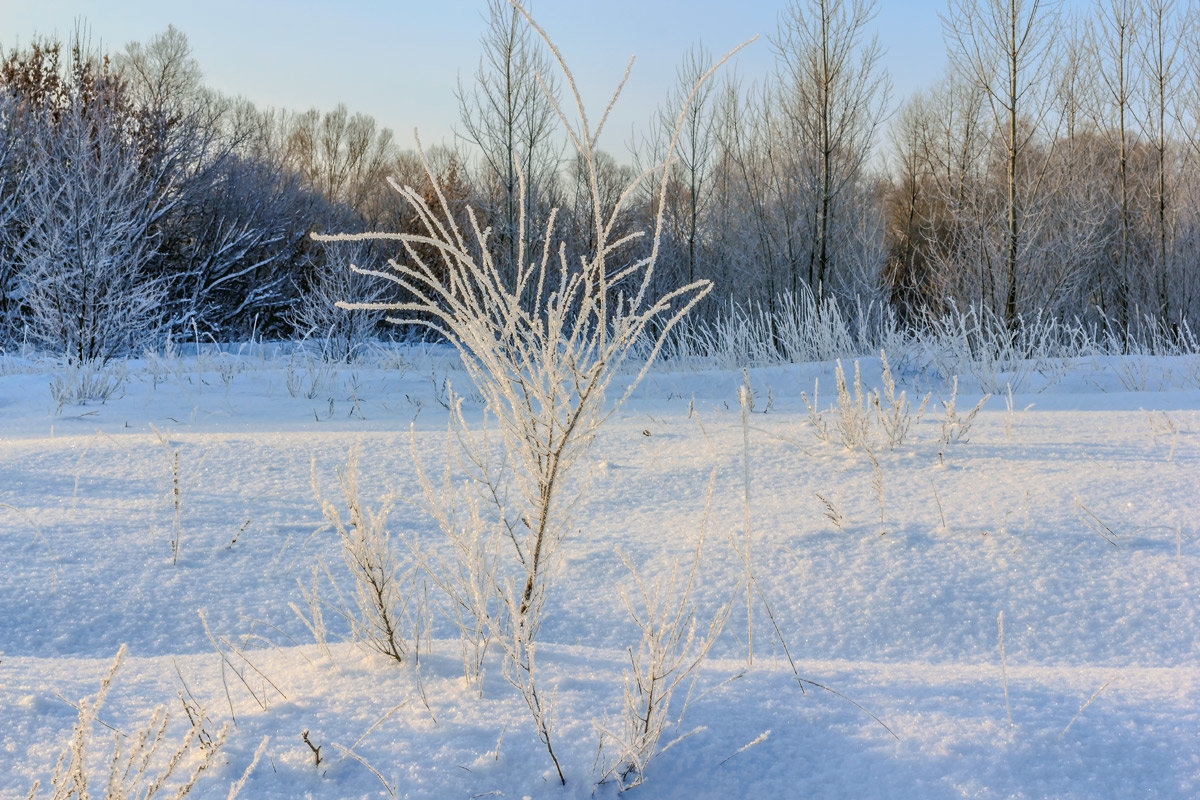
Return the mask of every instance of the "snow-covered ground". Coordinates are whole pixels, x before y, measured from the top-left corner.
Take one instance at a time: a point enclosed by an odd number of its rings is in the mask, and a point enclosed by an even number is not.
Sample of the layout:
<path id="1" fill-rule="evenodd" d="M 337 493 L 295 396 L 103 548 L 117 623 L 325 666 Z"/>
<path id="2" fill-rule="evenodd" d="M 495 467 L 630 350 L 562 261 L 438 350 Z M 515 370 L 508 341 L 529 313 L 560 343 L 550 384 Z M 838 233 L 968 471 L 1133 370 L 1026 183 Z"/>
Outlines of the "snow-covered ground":
<path id="1" fill-rule="evenodd" d="M 744 425 L 738 394 L 743 372 L 657 369 L 602 430 L 583 469 L 590 482 L 552 582 L 537 650 L 539 679 L 554 698 L 555 747 L 568 782 L 562 787 L 522 700 L 491 652 L 480 692 L 464 680 L 459 642 L 436 586 L 429 588 L 432 638 L 420 645 L 420 665 L 399 665 L 348 640 L 332 580 L 350 600 L 340 541 L 322 514 L 317 494 L 338 499 L 336 472 L 358 447 L 361 491 L 369 503 L 393 491 L 401 500 L 389 518 L 396 540 L 443 548 L 417 482 L 413 452 L 437 475 L 446 443 L 442 381 L 464 379 L 446 353 L 402 351 L 354 365 L 329 366 L 297 355 L 215 354 L 130 361 L 121 391 L 104 403 L 56 406 L 51 366 L 9 357 L 0 366 L 0 798 L 24 798 L 37 779 L 45 790 L 84 699 L 95 695 L 121 644 L 129 648 L 92 731 L 93 794 L 102 794 L 114 735 L 126 748 L 156 705 L 169 710 L 168 744 L 187 726 L 182 697 L 211 733 L 229 721 L 227 744 L 190 796 L 223 798 L 269 736 L 241 798 L 615 797 L 615 781 L 598 783 L 613 755 L 600 730 L 620 730 L 623 684 L 638 634 L 621 597 L 634 587 L 622 555 L 649 583 L 690 558 L 704 533 L 696 602 L 701 625 L 729 602 L 733 609 L 707 660 L 674 698 L 673 717 L 685 712 L 631 796 L 662 798 L 793 797 L 875 798 L 1200 797 L 1200 362 L 1196 356 L 1129 359 L 1086 357 L 1022 371 L 1013 395 L 991 396 L 961 441 L 941 442 L 950 385 L 938 377 L 896 366 L 914 409 L 926 391 L 933 395 L 921 421 L 896 449 L 847 450 L 837 438 L 833 363 L 750 370 L 755 408 Z M 315 575 L 328 635 L 323 645 L 305 624 Z M 978 382 L 962 381 L 956 403 L 962 420 L 980 398 Z M 805 402 L 815 389 L 830 436 L 822 442 Z M 881 361 L 860 359 L 865 387 L 880 387 Z M 746 546 L 755 590 L 746 602 Z"/>

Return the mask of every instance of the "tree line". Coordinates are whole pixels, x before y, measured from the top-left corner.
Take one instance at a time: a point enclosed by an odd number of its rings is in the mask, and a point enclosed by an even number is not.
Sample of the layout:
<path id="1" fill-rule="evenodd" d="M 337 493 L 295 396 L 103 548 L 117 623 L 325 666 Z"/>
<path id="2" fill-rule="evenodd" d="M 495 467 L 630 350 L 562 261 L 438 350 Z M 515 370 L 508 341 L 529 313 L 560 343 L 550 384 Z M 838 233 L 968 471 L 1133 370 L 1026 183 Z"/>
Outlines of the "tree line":
<path id="1" fill-rule="evenodd" d="M 431 147 L 420 158 L 364 113 L 262 109 L 207 89 L 184 34 L 174 28 L 115 53 L 99 53 L 80 30 L 69 40 L 39 39 L 0 58 L 0 348 L 28 345 L 81 362 L 139 352 L 166 337 L 230 341 L 254 337 L 318 337 L 341 358 L 366 336 L 405 334 L 384 325 L 379 312 L 338 310 L 334 301 L 397 302 L 396 285 L 351 272 L 350 263 L 378 267 L 406 253 L 385 251 L 380 244 L 316 243 L 309 233 L 410 229 L 414 221 L 387 180 L 414 187 L 438 208 L 491 229 L 492 257 L 512 275 L 520 258 L 520 228 L 542 231 L 551 212 L 570 264 L 588 251 L 595 213 L 632 205 L 631 226 L 665 208 L 656 275 L 662 289 L 707 277 L 715 289 L 695 313 L 713 318 L 737 304 L 779 314 L 797 301 L 878 303 L 915 327 L 932 316 L 970 308 L 1013 327 L 1033 315 L 1078 319 L 1122 333 L 1149 320 L 1168 335 L 1195 328 L 1200 309 L 1200 8 L 1174 0 L 1100 0 L 1079 14 L 1042 0 L 952 0 L 941 20 L 951 65 L 937 85 L 895 104 L 872 27 L 875 9 L 870 0 L 791 0 L 769 40 L 775 68 L 751 83 L 729 73 L 687 96 L 714 56 L 697 46 L 681 59 L 677 83 L 624 161 L 602 153 L 595 179 L 566 157 L 549 54 L 506 1 L 490 0 L 478 70 L 457 88 L 460 124 L 454 144 Z M 666 195 L 620 196 L 632 177 L 658 163 L 682 117 Z M 640 238 L 622 251 L 621 258 L 644 257 L 655 243 Z M 548 243 L 525 241 L 537 254 Z"/>

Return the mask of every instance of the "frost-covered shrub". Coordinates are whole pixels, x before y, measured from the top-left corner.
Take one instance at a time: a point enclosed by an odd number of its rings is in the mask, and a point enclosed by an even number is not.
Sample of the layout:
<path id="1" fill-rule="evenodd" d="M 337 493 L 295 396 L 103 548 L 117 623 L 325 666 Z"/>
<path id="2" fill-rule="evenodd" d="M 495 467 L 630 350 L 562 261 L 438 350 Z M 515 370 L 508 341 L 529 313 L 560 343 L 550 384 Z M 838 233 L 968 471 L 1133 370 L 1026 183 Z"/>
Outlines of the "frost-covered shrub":
<path id="1" fill-rule="evenodd" d="M 346 310 L 385 311 L 395 323 L 425 327 L 454 346 L 483 405 L 487 425 L 496 432 L 506 469 L 477 472 L 467 490 L 496 505 L 492 530 L 509 542 L 490 584 L 500 612 L 489 621 L 505 654 L 506 676 L 520 690 L 559 775 L 565 784 L 552 744 L 550 700 L 537 685 L 533 646 L 553 569 L 559 561 L 573 503 L 570 474 L 589 448 L 598 429 L 640 382 L 672 329 L 712 287 L 706 279 L 658 294 L 655 274 L 670 167 L 683 118 L 682 112 L 664 165 L 636 177 L 611 200 L 602 195 L 602 163 L 595 144 L 604 119 L 593 129 L 587 119 L 574 77 L 545 33 L 525 15 L 554 53 L 576 103 L 579 121 L 573 124 L 555 107 L 575 148 L 582 182 L 587 187 L 590 248 L 580 257 L 572 257 L 554 212 L 536 230 L 525 204 L 524 175 L 519 200 L 515 264 L 508 263 L 491 243 L 491 232 L 472 209 L 451 202 L 433 169 L 425 164 L 430 194 L 390 181 L 417 221 L 415 230 L 386 234 L 372 233 L 317 236 L 320 241 L 393 242 L 404 254 L 389 260 L 387 269 L 354 268 L 360 273 L 393 283 L 405 299 L 399 302 L 347 301 L 338 304 Z M 656 179 L 657 213 L 650 230 L 619 234 L 633 223 L 634 202 L 649 179 Z M 474 451 L 478 440 L 465 431 L 458 438 L 470 463 L 486 462 L 486 455 Z M 631 247 L 636 240 L 650 236 L 649 252 L 642 256 Z M 624 385 L 615 399 L 608 395 L 618 379 Z M 466 426 L 466 416 L 454 414 L 451 418 Z"/>
<path id="2" fill-rule="evenodd" d="M 140 351 L 159 334 L 167 284 L 150 273 L 150 263 L 156 248 L 155 226 L 167 207 L 157 199 L 159 187 L 142 173 L 138 152 L 129 145 L 124 132 L 99 109 L 80 107 L 69 110 L 58 125 L 38 139 L 30 179 L 24 193 L 20 221 L 27 233 L 16 258 L 19 274 L 15 294 L 24 307 L 25 332 L 30 342 L 75 362 L 101 361 Z"/>
<path id="3" fill-rule="evenodd" d="M 366 263 L 371 258 L 369 245 L 359 242 L 348 245 L 331 243 L 324 248 L 323 258 L 311 259 L 307 286 L 289 312 L 289 321 L 302 337 L 320 342 L 327 358 L 335 360 L 349 360 L 377 334 L 385 313 L 374 309 L 346 309 L 337 307 L 337 302 L 351 297 L 366 303 L 385 300 L 386 284 L 352 269 L 354 263 Z"/>

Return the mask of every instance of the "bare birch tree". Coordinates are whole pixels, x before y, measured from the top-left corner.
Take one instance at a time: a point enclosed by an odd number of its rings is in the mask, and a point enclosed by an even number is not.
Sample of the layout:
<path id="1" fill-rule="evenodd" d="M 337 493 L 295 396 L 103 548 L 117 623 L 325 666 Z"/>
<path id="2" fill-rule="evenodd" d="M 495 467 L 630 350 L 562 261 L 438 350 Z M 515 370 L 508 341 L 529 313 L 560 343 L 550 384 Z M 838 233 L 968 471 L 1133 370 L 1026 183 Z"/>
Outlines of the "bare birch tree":
<path id="1" fill-rule="evenodd" d="M 1104 127 L 1110 128 L 1117 159 L 1117 183 L 1119 198 L 1117 243 L 1115 247 L 1115 275 L 1111 276 L 1105 271 L 1094 277 L 1101 285 L 1115 276 L 1115 309 L 1109 307 L 1108 293 L 1098 287 L 1096 294 L 1106 314 L 1117 312 L 1120 326 L 1124 328 L 1128 325 L 1132 285 L 1132 245 L 1134 223 L 1132 205 L 1132 177 L 1129 163 L 1131 144 L 1131 127 L 1137 83 L 1137 71 L 1133 55 L 1143 17 L 1141 0 L 1108 0 L 1099 5 L 1095 29 L 1095 73 L 1101 86 L 1101 109 L 1098 116 Z"/>
<path id="2" fill-rule="evenodd" d="M 819 300 L 832 286 L 853 242 L 845 236 L 845 228 L 854 228 L 855 196 L 864 168 L 872 153 L 876 132 L 883 118 L 890 85 L 879 64 L 882 50 L 876 39 L 867 39 L 867 28 L 877 9 L 871 0 L 793 0 L 784 15 L 774 44 L 778 61 L 779 103 L 787 119 L 789 133 L 807 194 L 806 238 L 812 243 L 802 266 L 801 279 Z"/>
<path id="3" fill-rule="evenodd" d="M 1145 74 L 1146 90 L 1146 105 L 1141 128 L 1153 151 L 1153 240 L 1152 273 L 1147 300 L 1154 315 L 1163 323 L 1174 316 L 1170 286 L 1174 245 L 1175 210 L 1172 206 L 1175 187 L 1171 185 L 1178 170 L 1172 133 L 1173 121 L 1177 116 L 1176 105 L 1181 94 L 1185 68 L 1181 61 L 1181 51 L 1189 36 L 1189 26 L 1196 27 L 1195 13 L 1181 13 L 1174 0 L 1145 0 L 1146 30 L 1138 48 L 1139 61 Z"/>
<path id="4" fill-rule="evenodd" d="M 1056 29 L 1054 8 L 1044 0 L 951 0 L 947 15 L 943 17 L 944 33 L 950 47 L 953 66 L 984 91 L 998 135 L 1004 170 L 1004 200 L 1005 222 L 1003 317 L 1009 326 L 1016 326 L 1019 312 L 1020 282 L 1027 271 L 1024 230 L 1030 216 L 1029 199 L 1022 189 L 1030 170 L 1036 177 L 1038 167 L 1031 167 L 1028 157 L 1035 151 L 1035 137 L 1045 116 L 1048 77 L 1054 70 L 1052 36 Z"/>

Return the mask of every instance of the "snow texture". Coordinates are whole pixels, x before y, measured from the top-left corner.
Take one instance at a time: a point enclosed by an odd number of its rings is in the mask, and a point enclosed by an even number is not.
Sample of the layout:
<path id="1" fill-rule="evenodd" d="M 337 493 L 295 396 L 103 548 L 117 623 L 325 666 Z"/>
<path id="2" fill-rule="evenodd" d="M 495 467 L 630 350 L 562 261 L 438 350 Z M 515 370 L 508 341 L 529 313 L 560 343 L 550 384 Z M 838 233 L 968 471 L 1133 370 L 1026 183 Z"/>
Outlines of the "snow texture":
<path id="1" fill-rule="evenodd" d="M 409 442 L 432 475 L 440 475 L 446 437 L 445 382 L 468 389 L 453 354 L 435 348 L 382 351 L 349 366 L 259 347 L 131 361 L 118 392 L 103 403 L 59 405 L 49 389 L 56 367 L 28 359 L 0 359 L 0 798 L 25 798 L 36 779 L 45 787 L 78 715 L 72 704 L 95 694 L 122 643 L 129 649 L 98 719 L 128 736 L 161 704 L 172 714 L 171 732 L 187 729 L 181 696 L 231 731 L 221 758 L 190 796 L 224 798 L 266 735 L 270 742 L 239 796 L 254 798 L 615 797 L 600 730 L 620 728 L 623 683 L 638 632 L 620 596 L 631 585 L 622 555 L 650 582 L 690 558 L 701 529 L 706 537 L 694 596 L 701 621 L 732 600 L 733 612 L 691 685 L 677 693 L 665 750 L 651 761 L 633 797 L 1075 798 L 1200 796 L 1200 374 L 1196 357 L 1074 358 L 1045 375 L 1027 370 L 1012 396 L 991 396 L 960 441 L 940 441 L 942 408 L 951 382 L 917 370 L 898 376 L 913 405 L 931 391 L 927 413 L 895 450 L 852 451 L 818 437 L 800 392 L 833 415 L 834 363 L 749 370 L 754 407 L 744 427 L 739 395 L 743 372 L 658 367 L 600 432 L 583 469 L 590 481 L 550 586 L 538 647 L 540 681 L 554 693 L 556 747 L 568 784 L 562 788 L 524 706 L 491 653 L 480 691 L 464 680 L 459 643 L 436 587 L 430 587 L 431 637 L 404 666 L 354 643 L 335 607 L 352 592 L 336 532 L 327 524 L 313 487 L 336 497 L 338 469 L 357 446 L 365 502 L 394 493 L 393 543 L 418 539 L 434 553 L 443 545 L 423 502 Z M 315 569 L 329 643 L 323 647 L 302 620 Z M 111 730 L 98 724 L 92 738 L 97 775 L 106 775 Z M 880 387 L 881 361 L 860 358 L 864 386 Z M 744 560 L 748 533 L 755 592 L 747 620 Z M 982 395 L 964 379 L 956 403 L 964 416 Z"/>

